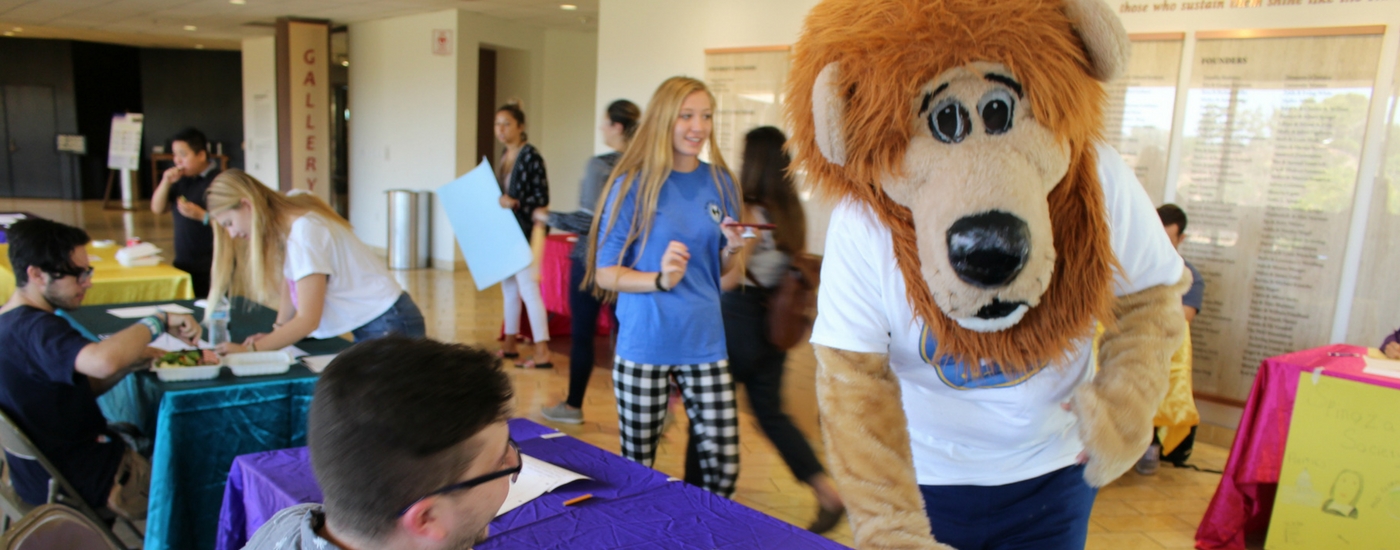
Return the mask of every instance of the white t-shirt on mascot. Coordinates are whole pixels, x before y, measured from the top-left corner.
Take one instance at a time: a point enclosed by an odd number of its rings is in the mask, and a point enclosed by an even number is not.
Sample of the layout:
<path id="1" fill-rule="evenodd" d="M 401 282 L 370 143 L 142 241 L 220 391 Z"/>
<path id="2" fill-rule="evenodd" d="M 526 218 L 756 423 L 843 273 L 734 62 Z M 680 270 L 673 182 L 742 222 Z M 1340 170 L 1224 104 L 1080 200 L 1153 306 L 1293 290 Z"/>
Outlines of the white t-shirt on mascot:
<path id="1" fill-rule="evenodd" d="M 827 234 L 818 311 L 811 342 L 832 348 L 865 353 L 886 353 L 901 384 L 903 405 L 908 422 L 917 481 L 920 485 L 1002 485 L 1030 479 L 1074 464 L 1083 447 L 1078 437 L 1073 414 L 1061 408 L 1078 385 L 1091 379 L 1091 340 L 1083 340 L 1067 365 L 1047 367 L 1018 381 L 997 374 L 969 382 L 961 377 L 959 364 L 931 364 L 927 359 L 936 346 L 931 336 L 925 339 L 924 324 L 916 322 L 908 302 L 904 278 L 895 261 L 890 232 L 866 206 L 850 200 L 834 209 Z M 1121 296 L 1159 285 L 1175 284 L 1182 275 L 1183 262 L 1168 240 L 1152 204 L 1131 170 L 1110 146 L 1098 146 L 1099 169 L 1109 221 L 1112 247 L 1124 271 L 1115 279 L 1114 294 Z"/>

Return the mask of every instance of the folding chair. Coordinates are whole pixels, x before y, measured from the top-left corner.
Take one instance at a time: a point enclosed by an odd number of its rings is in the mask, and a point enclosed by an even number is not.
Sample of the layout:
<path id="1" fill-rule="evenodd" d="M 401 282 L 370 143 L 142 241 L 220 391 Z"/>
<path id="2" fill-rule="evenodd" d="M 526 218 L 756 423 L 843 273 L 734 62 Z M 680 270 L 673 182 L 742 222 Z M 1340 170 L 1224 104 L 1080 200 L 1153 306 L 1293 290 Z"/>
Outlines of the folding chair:
<path id="1" fill-rule="evenodd" d="M 0 483 L 0 511 L 3 511 L 3 518 L 0 518 L 0 534 L 8 530 L 12 524 L 19 521 L 22 517 L 31 511 L 35 507 L 22 499 L 14 489 L 10 482 L 8 464 L 0 460 L 0 466 L 4 467 L 4 481 Z"/>
<path id="2" fill-rule="evenodd" d="M 62 504 L 72 507 L 99 527 L 103 537 L 118 548 L 126 548 L 101 515 L 84 501 L 80 494 L 39 450 L 7 414 L 0 412 L 0 444 L 6 452 L 17 458 L 37 461 L 50 477 L 46 504 Z M 133 532 L 140 533 L 133 524 L 117 516 L 129 526 Z M 24 502 L 16 495 L 17 501 Z"/>
<path id="3" fill-rule="evenodd" d="M 54 549 L 77 550 L 124 550 L 122 546 L 114 543 L 103 533 L 107 531 L 100 522 L 96 522 L 71 507 L 52 503 L 39 506 L 28 514 L 10 530 L 0 537 L 0 550 L 45 550 Z"/>

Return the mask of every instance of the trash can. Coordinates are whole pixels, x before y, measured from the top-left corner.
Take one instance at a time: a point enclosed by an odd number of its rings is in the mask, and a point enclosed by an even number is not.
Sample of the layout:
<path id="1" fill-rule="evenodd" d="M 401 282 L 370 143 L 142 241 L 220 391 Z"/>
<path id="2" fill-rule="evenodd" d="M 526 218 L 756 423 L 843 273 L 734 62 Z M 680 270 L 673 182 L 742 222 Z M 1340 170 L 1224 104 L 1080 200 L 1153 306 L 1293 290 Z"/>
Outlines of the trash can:
<path id="1" fill-rule="evenodd" d="M 416 192 L 409 190 L 388 190 L 388 267 L 395 270 L 427 268 L 430 255 L 430 230 L 431 192 L 427 191 Z"/>

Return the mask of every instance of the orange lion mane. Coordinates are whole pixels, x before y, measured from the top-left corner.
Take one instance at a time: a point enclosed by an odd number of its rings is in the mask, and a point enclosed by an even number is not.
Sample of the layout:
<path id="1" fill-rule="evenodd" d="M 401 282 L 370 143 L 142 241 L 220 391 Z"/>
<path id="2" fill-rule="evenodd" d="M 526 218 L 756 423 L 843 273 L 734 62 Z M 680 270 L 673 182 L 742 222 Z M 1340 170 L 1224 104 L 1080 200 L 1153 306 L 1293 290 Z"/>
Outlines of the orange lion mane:
<path id="1" fill-rule="evenodd" d="M 1059 0 L 860 0 L 821 2 L 810 12 L 795 48 L 788 80 L 788 121 L 793 134 L 788 144 L 796 165 L 806 171 L 808 186 L 829 201 L 854 200 L 867 204 L 892 233 L 894 250 L 915 315 L 926 323 L 938 341 L 937 357 L 949 356 L 970 366 L 984 360 L 998 362 L 1008 374 L 1022 374 L 1068 357 L 1078 341 L 1091 336 L 1094 320 L 1112 324 L 1113 276 L 1119 266 L 1111 247 L 1103 196 L 1097 174 L 1094 143 L 1099 140 L 1105 91 L 1090 74 L 1088 54 Z M 915 127 L 920 86 L 949 69 L 978 61 L 1003 63 L 1022 83 L 1035 120 L 1068 145 L 1070 163 L 1066 176 L 1048 196 L 1056 258 L 1052 281 L 1039 302 L 1018 324 L 1000 332 L 981 333 L 962 328 L 938 308 L 921 273 L 914 227 L 921 216 L 890 199 L 879 186 L 881 174 L 898 174 Z M 845 166 L 830 163 L 818 149 L 813 111 L 814 84 L 823 67 L 839 61 L 839 81 L 833 89 L 842 90 L 845 108 L 840 121 L 846 146 Z"/>

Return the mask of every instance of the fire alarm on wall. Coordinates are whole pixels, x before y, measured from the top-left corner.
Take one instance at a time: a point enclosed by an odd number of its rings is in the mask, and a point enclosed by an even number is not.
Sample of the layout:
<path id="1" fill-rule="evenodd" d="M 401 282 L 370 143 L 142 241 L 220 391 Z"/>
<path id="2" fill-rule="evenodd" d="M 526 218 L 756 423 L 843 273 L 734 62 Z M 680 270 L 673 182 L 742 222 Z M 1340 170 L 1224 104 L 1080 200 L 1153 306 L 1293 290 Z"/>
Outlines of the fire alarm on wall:
<path id="1" fill-rule="evenodd" d="M 453 55 L 453 31 L 448 29 L 435 29 L 433 32 L 433 43 L 432 50 L 434 55 L 445 56 Z"/>

